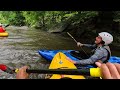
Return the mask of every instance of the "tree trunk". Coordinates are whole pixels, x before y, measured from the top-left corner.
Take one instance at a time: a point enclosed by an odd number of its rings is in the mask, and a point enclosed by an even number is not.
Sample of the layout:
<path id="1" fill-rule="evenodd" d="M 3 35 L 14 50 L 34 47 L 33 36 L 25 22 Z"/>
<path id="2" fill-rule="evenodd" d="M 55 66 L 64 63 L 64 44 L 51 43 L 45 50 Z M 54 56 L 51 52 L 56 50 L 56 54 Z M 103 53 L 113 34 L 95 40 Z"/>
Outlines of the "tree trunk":
<path id="1" fill-rule="evenodd" d="M 56 17 L 53 11 L 52 18 L 52 22 L 54 25 L 56 21 Z"/>
<path id="2" fill-rule="evenodd" d="M 45 25 L 44 14 L 42 17 L 42 26 L 45 27 Z"/>

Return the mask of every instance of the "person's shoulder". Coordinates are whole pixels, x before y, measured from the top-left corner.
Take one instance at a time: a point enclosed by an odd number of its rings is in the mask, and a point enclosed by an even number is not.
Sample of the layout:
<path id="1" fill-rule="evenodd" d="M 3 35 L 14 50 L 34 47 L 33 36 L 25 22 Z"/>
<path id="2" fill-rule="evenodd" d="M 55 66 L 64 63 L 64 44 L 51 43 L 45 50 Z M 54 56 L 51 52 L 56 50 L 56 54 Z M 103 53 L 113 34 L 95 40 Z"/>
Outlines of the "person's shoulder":
<path id="1" fill-rule="evenodd" d="M 108 52 L 106 48 L 102 47 L 101 46 L 99 50 L 103 53 L 104 53 L 104 54 Z"/>
<path id="2" fill-rule="evenodd" d="M 106 49 L 103 47 L 99 47 L 99 49 L 98 47 L 96 51 L 100 53 L 102 53 L 106 52 Z"/>
<path id="3" fill-rule="evenodd" d="M 100 47 L 96 49 L 96 53 L 102 54 L 103 52 L 104 54 L 104 49 L 101 47 Z"/>
<path id="4" fill-rule="evenodd" d="M 101 50 L 105 50 L 105 48 L 103 47 L 98 48 Z"/>

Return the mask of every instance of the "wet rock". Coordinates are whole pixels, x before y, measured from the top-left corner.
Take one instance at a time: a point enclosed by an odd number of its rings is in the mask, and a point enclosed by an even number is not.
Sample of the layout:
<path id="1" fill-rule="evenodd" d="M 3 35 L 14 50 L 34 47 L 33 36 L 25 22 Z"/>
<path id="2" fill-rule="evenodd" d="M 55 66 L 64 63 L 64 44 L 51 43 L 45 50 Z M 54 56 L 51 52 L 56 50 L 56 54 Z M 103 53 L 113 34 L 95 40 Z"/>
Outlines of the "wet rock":
<path id="1" fill-rule="evenodd" d="M 5 29 L 14 29 L 12 30 L 16 29 L 15 30 L 19 29 L 20 31 L 20 29 L 23 30 L 28 30 L 30 28 L 27 26 L 20 26 L 22 27 L 18 26 L 9 26 Z"/>

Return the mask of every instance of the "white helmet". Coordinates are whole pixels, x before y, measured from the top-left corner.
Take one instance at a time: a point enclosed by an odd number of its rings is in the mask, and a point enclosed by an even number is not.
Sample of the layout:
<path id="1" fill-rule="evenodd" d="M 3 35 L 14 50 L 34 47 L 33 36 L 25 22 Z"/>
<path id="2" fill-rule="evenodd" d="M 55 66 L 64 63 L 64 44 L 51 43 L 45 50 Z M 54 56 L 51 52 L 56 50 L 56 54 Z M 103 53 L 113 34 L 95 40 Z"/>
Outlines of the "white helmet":
<path id="1" fill-rule="evenodd" d="M 103 41 L 105 42 L 105 45 L 107 45 L 111 43 L 112 43 L 113 39 L 113 37 L 110 33 L 106 32 L 102 32 L 98 34 L 100 35 L 98 36 L 101 36 Z"/>

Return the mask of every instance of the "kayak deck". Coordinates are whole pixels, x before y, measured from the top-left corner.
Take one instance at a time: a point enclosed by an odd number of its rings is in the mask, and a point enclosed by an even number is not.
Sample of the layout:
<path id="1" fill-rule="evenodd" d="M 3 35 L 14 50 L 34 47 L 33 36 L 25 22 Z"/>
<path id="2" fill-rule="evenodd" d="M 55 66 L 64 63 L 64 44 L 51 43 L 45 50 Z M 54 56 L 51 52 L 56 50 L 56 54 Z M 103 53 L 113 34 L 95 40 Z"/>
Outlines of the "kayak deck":
<path id="1" fill-rule="evenodd" d="M 0 32 L 0 37 L 7 37 L 8 36 L 8 32 Z"/>
<path id="2" fill-rule="evenodd" d="M 49 67 L 49 69 L 77 69 L 75 65 L 66 59 L 67 56 L 61 52 L 60 52 L 56 54 L 53 59 Z M 49 78 L 52 79 L 60 79 L 64 78 L 75 79 L 85 79 L 85 77 L 81 75 L 62 75 L 58 74 L 54 74 Z"/>

